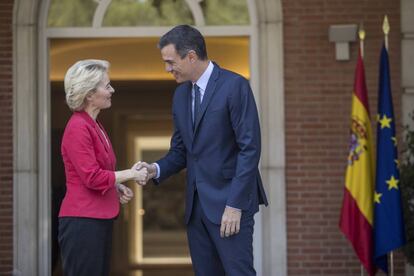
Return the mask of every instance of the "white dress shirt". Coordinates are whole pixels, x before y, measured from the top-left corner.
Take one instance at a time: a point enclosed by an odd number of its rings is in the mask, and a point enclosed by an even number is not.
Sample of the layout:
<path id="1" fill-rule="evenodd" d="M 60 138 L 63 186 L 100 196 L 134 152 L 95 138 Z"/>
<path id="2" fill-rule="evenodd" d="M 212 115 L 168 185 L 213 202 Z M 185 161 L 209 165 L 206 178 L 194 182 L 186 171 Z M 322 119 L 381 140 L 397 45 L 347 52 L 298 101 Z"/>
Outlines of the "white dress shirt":
<path id="1" fill-rule="evenodd" d="M 200 93 L 200 105 L 201 105 L 206 89 L 208 82 L 213 71 L 214 67 L 213 63 L 210 60 L 208 66 L 204 72 L 196 82 L 194 83 L 193 82 L 192 95 L 192 111 L 194 115 L 195 92 L 194 89 L 194 85 L 195 84 L 199 87 Z"/>

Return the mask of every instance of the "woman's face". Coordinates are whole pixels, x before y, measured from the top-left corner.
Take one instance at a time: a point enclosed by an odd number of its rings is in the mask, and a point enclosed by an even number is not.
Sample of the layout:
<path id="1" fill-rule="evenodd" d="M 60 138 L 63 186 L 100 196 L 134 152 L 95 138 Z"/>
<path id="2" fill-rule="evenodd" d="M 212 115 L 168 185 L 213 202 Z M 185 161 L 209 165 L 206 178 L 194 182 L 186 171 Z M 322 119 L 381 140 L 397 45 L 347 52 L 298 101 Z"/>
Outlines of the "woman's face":
<path id="1" fill-rule="evenodd" d="M 98 86 L 95 92 L 88 96 L 88 105 L 99 110 L 104 109 L 111 107 L 111 98 L 113 93 L 115 92 L 113 88 L 110 84 L 109 76 L 106 72 L 101 82 Z"/>

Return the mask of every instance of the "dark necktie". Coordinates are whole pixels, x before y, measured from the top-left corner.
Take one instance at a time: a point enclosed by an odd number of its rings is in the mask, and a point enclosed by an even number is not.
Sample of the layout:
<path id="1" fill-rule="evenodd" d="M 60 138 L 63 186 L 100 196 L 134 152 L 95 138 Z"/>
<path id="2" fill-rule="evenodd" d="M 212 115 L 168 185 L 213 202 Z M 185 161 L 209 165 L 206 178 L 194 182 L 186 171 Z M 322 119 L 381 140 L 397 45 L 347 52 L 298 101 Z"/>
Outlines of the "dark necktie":
<path id="1" fill-rule="evenodd" d="M 198 113 L 199 113 L 201 100 L 200 89 L 197 85 L 198 84 L 194 84 L 194 90 L 195 94 L 194 103 L 194 107 L 193 124 L 193 130 L 195 129 L 196 121 L 197 123 Z"/>

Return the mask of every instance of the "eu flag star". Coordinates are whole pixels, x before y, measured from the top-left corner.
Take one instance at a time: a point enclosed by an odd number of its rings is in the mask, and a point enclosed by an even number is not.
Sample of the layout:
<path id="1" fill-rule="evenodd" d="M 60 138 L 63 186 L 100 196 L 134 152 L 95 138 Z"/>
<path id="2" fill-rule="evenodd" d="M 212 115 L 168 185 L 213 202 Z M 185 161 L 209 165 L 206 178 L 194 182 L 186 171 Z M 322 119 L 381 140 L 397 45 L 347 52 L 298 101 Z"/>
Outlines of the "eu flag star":
<path id="1" fill-rule="evenodd" d="M 399 161 L 400 160 L 396 159 L 394 161 L 397 167 L 398 169 L 399 167 Z"/>
<path id="2" fill-rule="evenodd" d="M 397 146 L 397 140 L 395 136 L 391 138 L 394 143 L 394 146 Z"/>
<path id="3" fill-rule="evenodd" d="M 392 120 L 393 119 L 389 118 L 384 114 L 382 118 L 382 119 L 379 120 L 379 122 L 381 125 L 381 129 L 386 128 L 384 127 L 391 128 L 391 125 L 390 124 Z"/>
<path id="4" fill-rule="evenodd" d="M 382 195 L 383 194 L 379 193 L 375 192 L 374 197 L 374 202 L 379 204 L 382 202 L 380 202 Z"/>
<path id="5" fill-rule="evenodd" d="M 386 181 L 386 182 L 388 185 L 388 190 L 392 190 L 390 189 L 394 188 L 398 190 L 398 184 L 399 180 L 395 179 L 394 176 L 391 176 L 391 179 Z"/>

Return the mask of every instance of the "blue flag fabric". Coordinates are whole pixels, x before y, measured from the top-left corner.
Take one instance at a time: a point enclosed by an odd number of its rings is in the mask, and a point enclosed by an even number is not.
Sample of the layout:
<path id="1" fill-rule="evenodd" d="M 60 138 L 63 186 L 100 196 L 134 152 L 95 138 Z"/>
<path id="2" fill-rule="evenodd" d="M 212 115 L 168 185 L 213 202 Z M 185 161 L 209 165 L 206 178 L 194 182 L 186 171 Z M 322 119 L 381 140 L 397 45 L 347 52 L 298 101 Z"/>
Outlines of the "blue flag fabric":
<path id="1" fill-rule="evenodd" d="M 395 134 L 395 120 L 392 101 L 390 79 L 388 52 L 384 45 L 381 52 L 380 66 L 379 87 L 377 124 L 377 151 L 376 174 L 376 182 L 374 196 L 374 261 L 377 267 L 388 274 L 387 254 L 405 244 L 405 236 L 403 216 L 401 202 L 397 149 L 397 142 Z"/>

